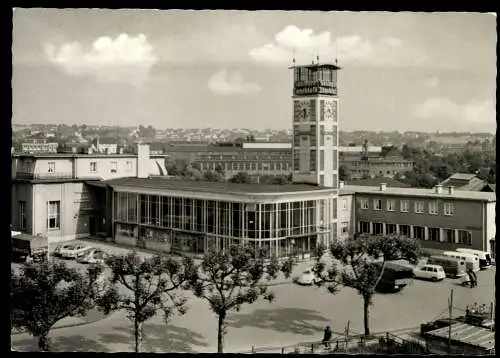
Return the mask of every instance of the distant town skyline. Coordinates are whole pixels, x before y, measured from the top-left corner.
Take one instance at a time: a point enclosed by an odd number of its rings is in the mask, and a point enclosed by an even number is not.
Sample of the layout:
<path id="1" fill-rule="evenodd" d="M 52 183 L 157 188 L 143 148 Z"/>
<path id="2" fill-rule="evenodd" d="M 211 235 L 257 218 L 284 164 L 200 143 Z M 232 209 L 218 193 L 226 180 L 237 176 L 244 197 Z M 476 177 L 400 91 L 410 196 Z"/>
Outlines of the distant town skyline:
<path id="1" fill-rule="evenodd" d="M 289 129 L 292 124 L 292 75 L 289 69 L 294 54 L 298 64 L 309 63 L 319 57 L 321 62 L 331 62 L 338 57 L 341 68 L 339 87 L 341 130 L 449 132 L 496 132 L 496 16 L 489 14 L 465 13 L 424 13 L 260 11 L 183 11 L 68 9 L 15 9 L 13 19 L 13 124 L 35 124 L 39 123 L 138 126 L 152 125 L 156 128 L 252 128 Z"/>

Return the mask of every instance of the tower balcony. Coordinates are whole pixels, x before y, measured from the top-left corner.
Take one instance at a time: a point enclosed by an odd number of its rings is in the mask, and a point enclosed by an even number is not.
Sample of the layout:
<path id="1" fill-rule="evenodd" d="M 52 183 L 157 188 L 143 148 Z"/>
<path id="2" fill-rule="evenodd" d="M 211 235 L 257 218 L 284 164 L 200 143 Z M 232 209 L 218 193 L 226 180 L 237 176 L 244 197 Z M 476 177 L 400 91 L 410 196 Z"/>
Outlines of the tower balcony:
<path id="1" fill-rule="evenodd" d="M 15 179 L 36 180 L 59 179 L 73 179 L 75 178 L 72 172 L 53 172 L 41 173 L 27 172 L 19 171 L 15 173 Z"/>

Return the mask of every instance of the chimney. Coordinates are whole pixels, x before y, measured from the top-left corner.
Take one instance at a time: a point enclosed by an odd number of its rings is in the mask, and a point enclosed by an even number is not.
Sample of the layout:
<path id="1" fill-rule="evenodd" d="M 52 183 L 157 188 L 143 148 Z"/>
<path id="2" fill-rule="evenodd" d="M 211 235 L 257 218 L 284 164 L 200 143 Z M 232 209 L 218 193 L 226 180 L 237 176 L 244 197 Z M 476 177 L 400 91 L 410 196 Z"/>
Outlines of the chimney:
<path id="1" fill-rule="evenodd" d="M 343 189 L 345 184 L 344 181 L 339 181 L 339 189 Z"/>
<path id="2" fill-rule="evenodd" d="M 137 177 L 140 178 L 148 178 L 150 174 L 150 170 L 151 166 L 150 161 L 150 155 L 149 144 L 147 144 L 137 143 Z"/>
<path id="3" fill-rule="evenodd" d="M 439 184 L 435 186 L 435 193 L 437 194 L 441 194 L 442 192 L 443 186 Z"/>
<path id="4" fill-rule="evenodd" d="M 453 195 L 454 193 L 454 188 L 453 186 L 449 186 L 448 189 L 448 194 Z"/>
<path id="5" fill-rule="evenodd" d="M 386 191 L 387 185 L 386 183 L 380 183 L 380 191 Z"/>

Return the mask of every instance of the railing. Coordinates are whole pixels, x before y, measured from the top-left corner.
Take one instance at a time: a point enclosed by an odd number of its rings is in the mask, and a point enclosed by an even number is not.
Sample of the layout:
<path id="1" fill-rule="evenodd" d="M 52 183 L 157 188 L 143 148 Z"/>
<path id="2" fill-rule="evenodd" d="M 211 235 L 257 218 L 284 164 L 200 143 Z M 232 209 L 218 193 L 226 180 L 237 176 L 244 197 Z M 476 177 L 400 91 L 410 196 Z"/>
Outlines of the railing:
<path id="1" fill-rule="evenodd" d="M 16 172 L 15 177 L 17 179 L 39 180 L 44 179 L 70 179 L 74 178 L 74 176 L 72 172 L 50 172 L 44 173 L 22 172 Z"/>

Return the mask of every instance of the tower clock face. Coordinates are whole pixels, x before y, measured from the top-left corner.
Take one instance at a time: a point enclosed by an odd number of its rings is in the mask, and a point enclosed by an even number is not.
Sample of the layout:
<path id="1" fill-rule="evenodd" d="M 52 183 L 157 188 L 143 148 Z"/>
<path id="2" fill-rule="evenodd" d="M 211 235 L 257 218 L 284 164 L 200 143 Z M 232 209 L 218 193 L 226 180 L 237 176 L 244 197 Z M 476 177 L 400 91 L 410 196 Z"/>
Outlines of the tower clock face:
<path id="1" fill-rule="evenodd" d="M 327 120 L 331 120 L 336 121 L 337 113 L 337 102 L 335 101 L 330 101 L 325 103 L 325 116 Z"/>
<path id="2" fill-rule="evenodd" d="M 311 111 L 310 105 L 310 101 L 296 101 L 295 104 L 294 108 L 295 112 L 294 114 L 296 119 L 303 122 L 309 121 L 309 119 Z"/>

